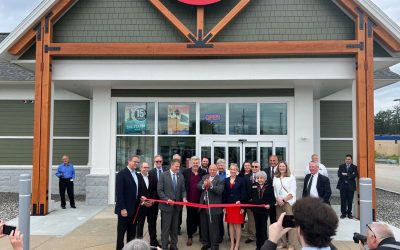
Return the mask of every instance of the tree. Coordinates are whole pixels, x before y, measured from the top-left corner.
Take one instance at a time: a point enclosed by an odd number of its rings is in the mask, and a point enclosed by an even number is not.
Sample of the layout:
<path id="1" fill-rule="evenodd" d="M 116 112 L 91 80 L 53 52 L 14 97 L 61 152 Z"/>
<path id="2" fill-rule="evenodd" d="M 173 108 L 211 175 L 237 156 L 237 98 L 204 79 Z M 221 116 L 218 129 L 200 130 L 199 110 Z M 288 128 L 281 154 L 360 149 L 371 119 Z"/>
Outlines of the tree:
<path id="1" fill-rule="evenodd" d="M 375 134 L 380 135 L 400 135 L 400 105 L 397 105 L 392 108 L 394 109 L 389 109 L 385 111 L 379 111 L 375 116 Z"/>

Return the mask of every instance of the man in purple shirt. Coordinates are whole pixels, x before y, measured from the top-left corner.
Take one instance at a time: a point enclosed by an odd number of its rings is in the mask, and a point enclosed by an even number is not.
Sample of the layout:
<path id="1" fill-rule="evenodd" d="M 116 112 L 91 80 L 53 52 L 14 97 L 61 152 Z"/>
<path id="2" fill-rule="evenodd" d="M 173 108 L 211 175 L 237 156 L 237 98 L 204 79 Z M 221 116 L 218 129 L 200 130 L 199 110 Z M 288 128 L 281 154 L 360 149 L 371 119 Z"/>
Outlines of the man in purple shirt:
<path id="1" fill-rule="evenodd" d="M 206 173 L 203 169 L 200 168 L 200 158 L 196 156 L 192 156 L 190 161 L 191 167 L 184 170 L 182 175 L 184 176 L 188 202 L 199 203 L 200 199 L 201 191 L 196 187 Z M 199 218 L 200 216 L 198 208 L 190 207 L 186 207 L 187 211 L 187 229 L 188 237 L 187 246 L 191 246 L 193 242 L 192 238 L 194 233 L 196 232 L 198 228 L 200 223 Z"/>
<path id="2" fill-rule="evenodd" d="M 62 159 L 63 163 L 58 166 L 57 170 L 56 175 L 59 179 L 59 191 L 61 199 L 61 205 L 62 209 L 66 209 L 65 192 L 66 189 L 69 199 L 71 208 L 76 208 L 74 198 L 74 186 L 73 182 L 75 178 L 75 172 L 73 164 L 72 165 L 69 161 L 69 157 L 67 155 L 63 155 Z"/>

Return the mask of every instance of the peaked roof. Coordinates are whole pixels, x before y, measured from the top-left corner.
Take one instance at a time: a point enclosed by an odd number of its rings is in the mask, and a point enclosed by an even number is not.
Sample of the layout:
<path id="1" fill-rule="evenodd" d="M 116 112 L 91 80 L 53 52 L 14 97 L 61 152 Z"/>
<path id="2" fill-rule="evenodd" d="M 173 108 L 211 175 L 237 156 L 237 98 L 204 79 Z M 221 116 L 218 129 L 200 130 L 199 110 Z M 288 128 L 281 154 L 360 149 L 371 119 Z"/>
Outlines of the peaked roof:
<path id="1" fill-rule="evenodd" d="M 43 0 L 17 27 L 0 45 L 0 57 L 4 58 L 8 60 L 15 58 L 7 51 L 27 32 L 33 29 L 37 22 L 57 4 L 63 2 L 72 2 L 75 0 Z M 372 17 L 373 17 L 375 22 L 376 22 L 386 30 L 394 39 L 400 43 L 400 27 L 392 20 L 380 9 L 370 0 L 353 0 L 356 2 Z M 338 0 L 333 0 L 331 1 L 335 2 Z"/>
<path id="2" fill-rule="evenodd" d="M 34 73 L 31 72 L 21 67 L 14 64 L 10 63 L 6 60 L 0 59 L 0 82 L 5 81 L 34 81 Z M 8 33 L 0 33 L 0 43 L 10 34 Z"/>

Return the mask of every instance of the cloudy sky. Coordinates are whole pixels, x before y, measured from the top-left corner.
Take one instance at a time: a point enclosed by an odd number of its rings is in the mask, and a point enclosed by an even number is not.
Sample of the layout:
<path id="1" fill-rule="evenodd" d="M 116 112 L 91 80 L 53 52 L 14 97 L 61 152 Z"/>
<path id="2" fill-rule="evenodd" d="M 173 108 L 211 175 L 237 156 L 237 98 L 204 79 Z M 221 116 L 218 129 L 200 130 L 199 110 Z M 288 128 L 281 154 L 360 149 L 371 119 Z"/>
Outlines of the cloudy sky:
<path id="1" fill-rule="evenodd" d="M 40 0 L 0 0 L 0 15 L 1 19 L 0 24 L 0 32 L 10 32 L 42 1 Z M 392 108 L 395 103 L 393 100 L 400 98 L 400 82 L 380 89 L 375 91 L 375 112 Z M 400 0 L 371 0 L 377 5 L 400 26 Z M 391 68 L 394 72 L 400 74 L 400 64 L 399 64 Z"/>

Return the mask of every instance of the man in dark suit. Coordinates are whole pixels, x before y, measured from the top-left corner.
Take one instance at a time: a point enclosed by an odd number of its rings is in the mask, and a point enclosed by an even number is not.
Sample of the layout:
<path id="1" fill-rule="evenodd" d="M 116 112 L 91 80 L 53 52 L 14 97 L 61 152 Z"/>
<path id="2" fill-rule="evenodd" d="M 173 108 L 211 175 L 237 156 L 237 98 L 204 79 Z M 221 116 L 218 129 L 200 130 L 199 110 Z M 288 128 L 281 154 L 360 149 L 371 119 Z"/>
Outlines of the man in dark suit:
<path id="1" fill-rule="evenodd" d="M 119 250 L 123 248 L 124 244 L 124 239 L 125 231 L 127 234 L 127 242 L 128 242 L 135 238 L 136 232 L 136 224 L 133 224 L 133 221 L 139 201 L 139 190 L 138 179 L 137 175 L 135 171 L 140 159 L 138 155 L 133 155 L 128 158 L 128 166 L 122 170 L 117 174 L 116 181 L 116 193 L 117 199 L 115 207 L 115 212 L 118 216 L 117 235 L 117 242 L 116 249 Z"/>
<path id="2" fill-rule="evenodd" d="M 330 204 L 331 190 L 329 178 L 319 173 L 319 167 L 317 163 L 311 161 L 310 163 L 309 161 L 309 168 L 310 174 L 307 174 L 304 180 L 303 191 L 302 197 L 310 197 L 321 198 L 325 203 Z"/>
<path id="3" fill-rule="evenodd" d="M 180 161 L 175 159 L 171 160 L 170 170 L 163 173 L 160 178 L 157 185 L 157 192 L 160 199 L 170 202 L 177 201 L 181 201 L 186 202 L 186 194 L 185 183 L 183 175 L 179 173 L 180 165 Z M 168 249 L 168 243 L 170 237 L 170 247 L 169 249 L 174 250 L 178 249 L 177 247 L 178 239 L 179 213 L 182 209 L 182 206 L 178 206 L 171 204 L 160 203 L 159 208 L 161 211 L 161 233 L 162 249 Z"/>
<path id="4" fill-rule="evenodd" d="M 246 191 L 247 198 L 249 198 L 251 194 L 252 189 L 252 185 L 256 183 L 256 179 L 255 174 L 261 171 L 261 167 L 258 161 L 253 161 L 251 164 L 251 173 L 245 175 L 244 178 L 245 181 L 247 186 Z M 253 242 L 255 240 L 256 236 L 255 222 L 253 212 L 251 208 L 247 208 L 246 211 L 248 219 L 247 228 L 247 238 L 245 241 L 246 244 Z"/>
<path id="5" fill-rule="evenodd" d="M 219 225 L 222 218 L 222 208 L 211 208 L 209 209 L 201 209 L 200 214 L 201 234 L 203 241 L 203 245 L 201 249 L 204 250 L 211 248 L 211 250 L 215 250 L 219 249 L 219 242 L 220 229 Z M 202 191 L 200 198 L 200 204 L 222 204 L 222 194 L 224 190 L 224 180 L 220 178 L 217 174 L 217 167 L 214 163 L 209 166 L 209 174 L 204 176 L 198 184 L 198 189 Z"/>
<path id="6" fill-rule="evenodd" d="M 336 188 L 340 190 L 341 206 L 341 214 L 340 218 L 344 219 L 347 215 L 351 220 L 353 218 L 352 213 L 352 207 L 354 192 L 356 189 L 356 179 L 358 175 L 357 166 L 352 163 L 352 155 L 348 154 L 345 158 L 345 164 L 340 165 L 338 170 L 338 174 L 339 180 Z"/>
<path id="7" fill-rule="evenodd" d="M 150 245 L 155 247 L 160 246 L 157 240 L 156 229 L 156 223 L 158 211 L 158 207 L 156 207 L 154 202 L 148 201 L 143 201 L 140 206 L 140 208 L 137 220 L 137 238 L 143 239 L 143 230 L 145 221 L 147 216 L 148 229 L 150 238 Z M 156 199 L 157 195 L 157 181 L 156 176 L 148 174 L 149 170 L 149 165 L 146 161 L 141 164 L 140 170 L 141 172 L 137 175 L 138 179 L 140 194 L 142 200 L 148 199 Z"/>
<path id="8" fill-rule="evenodd" d="M 207 157 L 203 156 L 201 160 L 201 166 L 200 168 L 206 172 L 207 175 L 208 173 L 209 159 Z"/>
<path id="9" fill-rule="evenodd" d="M 267 175 L 267 184 L 271 185 L 272 187 L 273 183 L 273 180 L 277 171 L 278 167 L 278 158 L 276 155 L 272 155 L 269 157 L 268 166 L 265 171 Z M 270 224 L 272 224 L 276 222 L 276 208 L 274 205 L 270 207 L 269 214 Z"/>
<path id="10" fill-rule="evenodd" d="M 201 191 L 197 188 L 197 184 L 201 181 L 203 176 L 207 174 L 205 171 L 199 167 L 200 165 L 200 158 L 196 156 L 192 156 L 190 161 L 191 167 L 184 170 L 183 174 L 185 181 L 185 186 L 187 194 L 187 198 L 188 202 L 199 203 L 200 198 Z M 193 242 L 193 234 L 196 233 L 198 227 L 200 223 L 199 215 L 199 209 L 194 207 L 187 206 L 187 216 L 186 220 L 187 230 L 188 237 L 187 246 L 191 246 Z"/>

